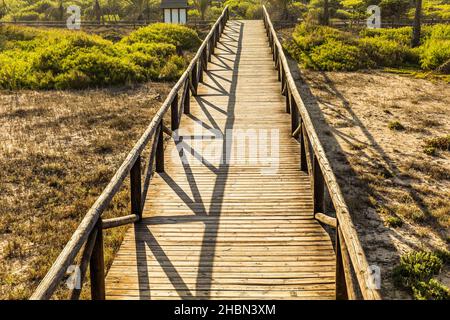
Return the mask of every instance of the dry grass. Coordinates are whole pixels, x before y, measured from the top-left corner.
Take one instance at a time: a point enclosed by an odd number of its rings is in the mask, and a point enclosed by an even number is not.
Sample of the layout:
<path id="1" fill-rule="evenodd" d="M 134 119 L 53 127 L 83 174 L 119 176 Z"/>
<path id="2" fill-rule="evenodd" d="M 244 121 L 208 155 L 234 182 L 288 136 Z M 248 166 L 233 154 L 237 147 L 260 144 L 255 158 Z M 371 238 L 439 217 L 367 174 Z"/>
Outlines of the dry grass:
<path id="1" fill-rule="evenodd" d="M 412 250 L 435 250 L 449 247 L 450 231 L 450 157 L 445 138 L 436 139 L 450 133 L 450 85 L 442 82 L 432 82 L 426 80 L 374 71 L 353 73 L 298 71 L 293 75 L 300 80 L 298 84 L 335 172 L 342 188 L 370 263 L 381 266 L 383 287 L 382 292 L 386 298 L 408 298 L 408 294 L 395 288 L 391 279 L 392 268 L 397 264 L 401 255 Z M 439 152 L 427 155 L 422 148 L 432 140 L 439 144 Z"/>
<path id="2" fill-rule="evenodd" d="M 4 92 L 0 94 L 0 274 L 0 299 L 19 299 L 28 297 L 45 274 L 78 225 L 82 218 L 106 185 L 149 122 L 171 84 L 148 84 L 134 88 L 121 88 L 72 92 L 41 92 L 27 91 L 12 93 Z M 129 194 L 126 182 L 125 187 L 117 194 L 107 212 L 108 216 L 124 215 L 129 213 Z M 105 233 L 105 253 L 107 265 L 111 262 L 115 251 L 120 245 L 125 229 L 121 228 Z"/>

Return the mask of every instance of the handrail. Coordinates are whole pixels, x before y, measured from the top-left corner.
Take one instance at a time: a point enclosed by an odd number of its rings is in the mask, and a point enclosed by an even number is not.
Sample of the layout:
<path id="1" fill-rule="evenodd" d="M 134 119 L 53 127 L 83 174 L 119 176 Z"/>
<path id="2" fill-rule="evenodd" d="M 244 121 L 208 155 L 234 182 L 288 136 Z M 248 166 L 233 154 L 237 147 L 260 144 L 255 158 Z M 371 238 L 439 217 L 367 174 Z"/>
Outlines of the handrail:
<path id="1" fill-rule="evenodd" d="M 341 252 L 342 247 L 348 251 L 350 263 L 353 268 L 363 299 L 381 299 L 379 292 L 370 285 L 370 272 L 368 263 L 354 226 L 347 206 L 335 176 L 318 137 L 308 112 L 298 91 L 282 47 L 265 6 L 263 6 L 264 22 L 281 84 L 283 93 L 287 99 L 286 111 L 291 113 L 292 133 L 299 137 L 301 145 L 301 170 L 310 172 L 313 187 L 314 213 L 324 212 L 324 181 L 336 212 L 336 237 L 337 241 L 336 248 L 337 261 L 336 288 L 336 298 L 353 298 L 356 294 L 352 290 L 349 277 L 351 273 L 350 267 L 342 257 L 347 257 L 347 252 Z M 324 220 L 323 214 L 319 214 L 320 219 Z M 344 282 L 339 280 L 344 278 Z"/>
<path id="2" fill-rule="evenodd" d="M 150 152 L 151 164 L 155 156 L 156 171 L 161 173 L 164 169 L 163 126 L 163 118 L 167 111 L 172 107 L 171 118 L 172 130 L 177 130 L 180 119 L 180 109 L 186 114 L 189 113 L 189 106 L 190 94 L 196 95 L 198 84 L 203 72 L 206 68 L 207 59 L 209 59 L 229 18 L 228 6 L 226 6 L 218 19 L 214 24 L 187 68 L 170 92 L 160 108 L 141 137 L 130 152 L 109 183 L 89 210 L 52 266 L 30 298 L 34 300 L 49 299 L 61 282 L 68 268 L 74 261 L 83 246 L 89 244 L 88 238 L 94 238 L 93 250 L 84 250 L 91 253 L 83 260 L 90 259 L 91 268 L 91 298 L 96 299 L 105 299 L 104 289 L 103 250 L 102 230 L 104 226 L 109 227 L 120 224 L 125 220 L 131 223 L 142 218 L 142 210 L 143 204 L 141 186 L 141 154 L 153 137 L 155 142 Z M 114 196 L 119 190 L 128 174 L 130 174 L 131 192 L 131 215 L 137 215 L 137 219 L 127 216 L 121 219 L 109 221 L 103 226 L 101 216 Z M 182 93 L 182 99 L 178 99 L 180 89 Z M 93 232 L 97 233 L 97 237 L 92 237 Z M 153 170 L 152 166 L 146 170 Z M 83 273 L 80 278 L 85 278 Z"/>

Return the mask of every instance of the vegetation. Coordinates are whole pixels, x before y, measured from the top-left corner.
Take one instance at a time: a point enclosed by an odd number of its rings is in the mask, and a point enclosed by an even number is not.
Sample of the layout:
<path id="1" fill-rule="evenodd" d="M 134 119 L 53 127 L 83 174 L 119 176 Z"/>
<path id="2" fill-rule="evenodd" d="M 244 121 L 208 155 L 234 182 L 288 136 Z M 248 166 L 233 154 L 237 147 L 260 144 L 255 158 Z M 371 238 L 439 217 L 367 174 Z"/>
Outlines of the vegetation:
<path id="1" fill-rule="evenodd" d="M 27 299 L 55 260 L 90 207 L 98 197 L 160 106 L 161 97 L 168 93 L 171 84 L 150 83 L 131 88 L 123 87 L 77 91 L 35 91 L 5 92 L 0 95 L 0 139 L 6 143 L 0 144 L 0 248 L 0 299 Z M 125 182 L 123 187 L 115 197 L 105 213 L 105 217 L 117 217 L 126 215 L 130 213 L 129 183 Z M 126 231 L 126 227 L 105 231 L 105 266 L 109 267 Z M 67 290 L 59 290 L 55 298 L 66 297 Z"/>
<path id="2" fill-rule="evenodd" d="M 444 261 L 439 257 L 441 256 L 448 257 L 448 253 L 436 253 L 421 251 L 414 251 L 400 257 L 400 263 L 395 269 L 393 274 L 396 283 L 405 288 L 412 291 L 414 298 L 421 300 L 425 299 L 440 300 L 446 300 L 450 299 L 450 294 L 449 289 L 442 284 L 432 276 L 438 275 L 444 265 Z"/>
<path id="3" fill-rule="evenodd" d="M 435 155 L 437 152 L 437 150 L 446 151 L 450 151 L 450 135 L 428 139 L 425 141 L 424 150 L 423 148 L 424 152 L 425 153 L 429 155 Z"/>
<path id="4" fill-rule="evenodd" d="M 305 67 L 317 70 L 336 71 L 340 70 L 349 71 L 361 69 L 392 67 L 413 67 L 425 70 L 434 70 L 450 60 L 450 25 L 438 25 L 423 28 L 422 39 L 422 45 L 417 48 L 411 48 L 412 27 L 393 29 L 364 29 L 357 35 L 326 26 L 303 23 L 295 28 L 291 41 L 285 44 L 286 50 Z"/>
<path id="5" fill-rule="evenodd" d="M 392 121 L 388 123 L 388 128 L 392 130 L 398 131 L 402 131 L 405 130 L 405 127 L 398 121 Z"/>
<path id="6" fill-rule="evenodd" d="M 7 89 L 19 89 L 23 88 L 46 89 L 84 88 L 140 82 L 150 80 L 174 80 L 183 72 L 187 60 L 176 53 L 185 50 L 191 50 L 196 48 L 200 42 L 197 33 L 191 29 L 183 26 L 160 24 L 153 24 L 146 27 L 138 29 L 117 43 L 112 42 L 95 35 L 91 35 L 81 32 L 65 30 L 46 30 L 15 26 L 4 26 L 0 28 L 1 49 L 0 56 L 0 88 Z"/>

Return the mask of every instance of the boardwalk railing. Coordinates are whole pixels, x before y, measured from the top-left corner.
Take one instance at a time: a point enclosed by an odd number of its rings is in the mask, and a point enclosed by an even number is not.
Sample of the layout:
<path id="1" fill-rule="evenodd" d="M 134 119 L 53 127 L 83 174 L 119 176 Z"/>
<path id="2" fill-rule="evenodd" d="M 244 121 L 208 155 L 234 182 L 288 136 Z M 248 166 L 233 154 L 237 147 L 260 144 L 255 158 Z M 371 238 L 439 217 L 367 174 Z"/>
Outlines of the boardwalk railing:
<path id="1" fill-rule="evenodd" d="M 97 300 L 105 299 L 105 283 L 103 245 L 103 229 L 116 227 L 140 221 L 146 192 L 155 168 L 156 172 L 164 172 L 164 133 L 170 134 L 178 128 L 182 114 L 189 114 L 190 95 L 196 95 L 198 84 L 202 79 L 203 72 L 206 68 L 229 17 L 228 7 L 225 7 L 221 15 L 213 26 L 184 73 L 174 86 L 142 136 L 128 155 L 105 189 L 85 216 L 71 238 L 31 297 L 34 300 L 50 298 L 63 280 L 68 269 L 74 262 L 77 256 L 81 254 L 79 267 L 82 285 L 88 265 L 90 266 L 91 298 Z M 123 217 L 103 220 L 102 215 L 114 196 L 120 189 L 128 175 L 130 175 L 131 205 L 131 214 Z M 151 140 L 149 162 L 143 176 L 141 173 L 141 155 Z M 164 127 L 163 118 L 170 110 L 171 128 Z M 71 299 L 78 299 L 81 292 L 81 287 L 72 289 Z M 142 186 L 142 177 L 144 177 L 144 193 Z"/>
<path id="2" fill-rule="evenodd" d="M 380 299 L 379 291 L 373 288 L 371 271 L 360 243 L 347 206 L 335 176 L 314 128 L 313 124 L 296 86 L 281 44 L 278 38 L 268 13 L 264 5 L 264 22 L 281 85 L 282 94 L 286 97 L 286 112 L 291 113 L 291 121 L 292 133 L 295 138 L 299 139 L 301 151 L 301 170 L 307 172 L 311 179 L 313 192 L 314 214 L 317 220 L 336 229 L 336 299 L 357 299 L 361 292 L 363 299 Z M 326 187 L 332 203 L 336 212 L 336 218 L 324 214 L 324 203 L 325 187 Z M 355 282 L 359 288 L 355 287 Z"/>

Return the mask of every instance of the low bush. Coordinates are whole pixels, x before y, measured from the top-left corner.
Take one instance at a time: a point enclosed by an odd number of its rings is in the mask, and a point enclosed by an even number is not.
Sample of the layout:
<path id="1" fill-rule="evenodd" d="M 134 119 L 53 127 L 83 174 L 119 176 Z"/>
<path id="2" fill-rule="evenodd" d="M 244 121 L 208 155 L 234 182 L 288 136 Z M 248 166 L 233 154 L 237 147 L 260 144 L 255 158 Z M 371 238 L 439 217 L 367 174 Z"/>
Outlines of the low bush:
<path id="1" fill-rule="evenodd" d="M 445 135 L 447 136 L 444 136 L 432 138 L 425 140 L 425 145 L 424 143 L 423 149 L 424 153 L 425 153 L 432 156 L 436 154 L 437 150 L 446 151 L 450 151 L 450 135 Z"/>
<path id="2" fill-rule="evenodd" d="M 428 70 L 432 70 L 436 69 L 449 60 L 450 60 L 450 38 L 444 39 L 439 39 L 429 38 L 420 48 L 420 64 L 423 69 Z"/>
<path id="3" fill-rule="evenodd" d="M 380 67 L 395 67 L 407 64 L 418 64 L 419 60 L 419 56 L 417 52 L 405 45 L 400 45 L 393 40 L 389 40 L 384 38 L 378 37 L 371 38 L 370 36 L 359 40 L 359 45 L 373 62 Z"/>
<path id="4" fill-rule="evenodd" d="M 412 27 L 407 27 L 392 29 L 364 29 L 356 36 L 334 28 L 305 23 L 297 25 L 292 35 L 292 40 L 284 46 L 292 56 L 307 67 L 322 70 L 346 70 L 351 71 L 366 68 L 399 67 L 415 67 L 427 70 L 437 70 L 442 73 L 450 73 L 450 33 L 450 26 L 446 25 L 424 26 L 422 31 L 421 38 L 422 45 L 417 48 L 410 48 L 412 33 Z M 336 56 L 340 52 L 343 56 L 340 60 Z"/>
<path id="5" fill-rule="evenodd" d="M 362 38 L 370 37 L 368 38 L 380 38 L 386 40 L 393 41 L 400 44 L 407 46 L 411 45 L 412 35 L 412 27 L 401 27 L 403 28 L 387 29 L 386 28 L 380 29 L 364 29 L 359 33 Z"/>
<path id="6" fill-rule="evenodd" d="M 438 281 L 432 278 L 434 276 L 438 274 L 442 268 L 444 263 L 440 257 L 436 253 L 421 251 L 414 251 L 402 256 L 400 260 L 400 264 L 395 268 L 393 274 L 395 283 L 398 285 L 411 291 L 415 299 L 426 299 L 441 300 L 450 298 L 449 290 Z"/>
<path id="7" fill-rule="evenodd" d="M 98 36 L 65 30 L 37 30 L 32 28 L 4 27 L 0 28 L 0 43 L 3 49 L 0 53 L 0 88 L 7 89 L 33 88 L 44 89 L 78 89 L 90 87 L 125 84 L 149 80 L 173 80 L 181 75 L 186 65 L 186 59 L 176 53 L 184 49 L 194 49 L 200 41 L 195 31 L 183 26 L 163 24 L 154 24 L 131 33 L 130 36 L 117 43 L 106 40 Z"/>
<path id="8" fill-rule="evenodd" d="M 310 55 L 310 59 L 305 60 L 305 65 L 308 67 L 319 70 L 336 71 L 352 71 L 371 66 L 368 58 L 362 50 L 358 46 L 346 44 L 338 41 L 329 41 L 324 44 L 313 49 Z"/>
<path id="9" fill-rule="evenodd" d="M 392 121 L 388 123 L 388 128 L 392 130 L 398 131 L 402 131 L 405 130 L 405 127 L 398 121 Z"/>
<path id="10" fill-rule="evenodd" d="M 194 30 L 181 25 L 160 23 L 156 23 L 145 27 L 140 28 L 132 33 L 127 37 L 125 37 L 122 41 L 129 44 L 136 43 L 166 43 L 174 45 L 178 48 L 184 50 L 191 50 L 200 45 L 201 41 L 197 34 Z"/>
<path id="11" fill-rule="evenodd" d="M 229 6 L 230 12 L 238 18 L 245 19 L 258 19 L 262 17 L 262 8 L 260 0 L 244 0 L 246 1 L 238 0 L 228 0 L 224 3 Z"/>

